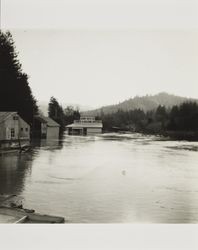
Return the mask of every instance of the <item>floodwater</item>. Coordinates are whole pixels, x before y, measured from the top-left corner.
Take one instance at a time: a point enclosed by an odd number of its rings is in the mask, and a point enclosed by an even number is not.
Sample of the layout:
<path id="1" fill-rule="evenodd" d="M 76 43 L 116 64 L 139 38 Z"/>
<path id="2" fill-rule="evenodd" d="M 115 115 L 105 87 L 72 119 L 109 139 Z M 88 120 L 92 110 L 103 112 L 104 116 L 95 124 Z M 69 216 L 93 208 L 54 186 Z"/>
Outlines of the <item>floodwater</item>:
<path id="1" fill-rule="evenodd" d="M 176 141 L 167 140 L 154 136 L 146 136 L 139 134 L 112 134 L 93 136 L 67 136 L 61 141 L 42 142 L 34 147 L 32 152 L 20 154 L 16 153 L 0 156 L 0 194 L 17 194 L 21 199 L 25 208 L 33 209 L 41 213 L 63 216 L 72 223 L 198 223 L 198 142 Z"/>

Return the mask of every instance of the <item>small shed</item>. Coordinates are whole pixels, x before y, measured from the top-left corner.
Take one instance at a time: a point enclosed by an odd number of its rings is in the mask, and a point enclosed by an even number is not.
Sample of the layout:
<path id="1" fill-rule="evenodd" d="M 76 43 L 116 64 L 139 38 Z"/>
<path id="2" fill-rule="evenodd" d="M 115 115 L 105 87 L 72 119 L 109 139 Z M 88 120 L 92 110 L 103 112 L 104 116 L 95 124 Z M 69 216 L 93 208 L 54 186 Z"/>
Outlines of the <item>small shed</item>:
<path id="1" fill-rule="evenodd" d="M 81 117 L 80 120 L 74 120 L 74 123 L 66 126 L 67 132 L 70 135 L 88 135 L 101 134 L 102 132 L 103 125 L 101 120 L 95 120 L 95 117 Z"/>
<path id="2" fill-rule="evenodd" d="M 49 117 L 45 117 L 45 119 L 47 122 L 47 134 L 46 138 L 49 139 L 55 139 L 59 138 L 60 125 L 55 121 Z"/>
<path id="3" fill-rule="evenodd" d="M 55 139 L 59 138 L 59 135 L 60 125 L 55 121 L 49 117 L 46 117 L 42 115 L 36 115 L 34 119 L 34 136 L 43 139 Z"/>
<path id="4" fill-rule="evenodd" d="M 0 147 L 3 148 L 8 148 L 15 144 L 20 144 L 20 146 L 24 144 L 26 145 L 30 143 L 30 128 L 29 124 L 22 119 L 17 113 L 18 112 L 0 112 Z"/>

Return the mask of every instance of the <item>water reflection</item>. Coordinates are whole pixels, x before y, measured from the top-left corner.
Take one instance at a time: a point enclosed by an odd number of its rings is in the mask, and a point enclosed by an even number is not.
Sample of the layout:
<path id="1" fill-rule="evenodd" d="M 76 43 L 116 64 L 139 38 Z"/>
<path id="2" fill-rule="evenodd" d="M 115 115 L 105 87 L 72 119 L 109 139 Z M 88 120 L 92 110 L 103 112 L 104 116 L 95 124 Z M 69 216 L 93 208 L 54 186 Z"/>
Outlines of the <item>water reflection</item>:
<path id="1" fill-rule="evenodd" d="M 33 156 L 30 154 L 11 153 L 13 154 L 7 154 L 0 156 L 0 193 L 3 194 L 19 194 L 23 191 L 24 187 L 25 181 L 26 176 L 31 175 L 32 157 Z"/>
<path id="2" fill-rule="evenodd" d="M 38 158 L 40 153 L 40 149 L 42 148 L 46 150 L 54 151 L 52 150 L 60 150 L 63 146 L 63 137 L 59 140 L 36 140 L 32 142 L 32 151 L 24 153 L 17 152 L 1 154 L 0 159 L 0 194 L 11 194 L 20 195 L 24 191 L 26 183 L 26 179 L 31 177 L 32 171 L 32 167 L 34 160 Z M 53 159 L 53 155 L 49 155 L 49 161 Z"/>
<path id="3" fill-rule="evenodd" d="M 64 137 L 63 137 L 59 139 L 51 139 L 53 140 L 47 139 L 38 139 L 40 140 L 36 139 L 31 142 L 33 143 L 31 143 L 33 147 L 45 147 L 47 149 L 51 149 L 49 150 L 56 149 L 61 149 L 63 146 Z"/>

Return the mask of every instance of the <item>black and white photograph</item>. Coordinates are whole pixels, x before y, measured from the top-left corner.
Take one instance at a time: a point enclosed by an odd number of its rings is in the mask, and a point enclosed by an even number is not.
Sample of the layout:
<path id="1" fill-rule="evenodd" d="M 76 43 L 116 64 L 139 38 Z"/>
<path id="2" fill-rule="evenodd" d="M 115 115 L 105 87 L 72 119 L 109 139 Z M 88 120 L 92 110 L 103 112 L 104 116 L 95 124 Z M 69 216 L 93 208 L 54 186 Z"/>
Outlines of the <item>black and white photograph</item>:
<path id="1" fill-rule="evenodd" d="M 45 224 L 84 225 L 97 224 L 101 225 L 126 224 L 138 225 L 147 224 L 198 224 L 198 2 L 194 0 L 158 0 L 128 0 L 102 1 L 59 0 L 23 1 L 1 0 L 0 31 L 0 224 L 28 224 Z"/>

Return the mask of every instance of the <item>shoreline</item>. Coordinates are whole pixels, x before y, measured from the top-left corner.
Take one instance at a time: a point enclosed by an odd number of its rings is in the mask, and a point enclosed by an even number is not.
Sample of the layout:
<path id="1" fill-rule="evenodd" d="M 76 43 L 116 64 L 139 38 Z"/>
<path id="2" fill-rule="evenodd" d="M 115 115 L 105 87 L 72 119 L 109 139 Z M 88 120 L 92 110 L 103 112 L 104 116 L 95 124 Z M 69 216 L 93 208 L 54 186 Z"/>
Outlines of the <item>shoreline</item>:
<path id="1" fill-rule="evenodd" d="M 118 133 L 136 133 L 140 133 L 144 135 L 150 135 L 161 136 L 168 139 L 173 140 L 179 140 L 194 141 L 198 141 L 198 130 L 197 132 L 189 131 L 161 131 L 155 132 L 139 130 L 137 131 L 123 130 L 117 131 L 107 130 L 102 133 L 113 133 L 111 132 Z"/>

